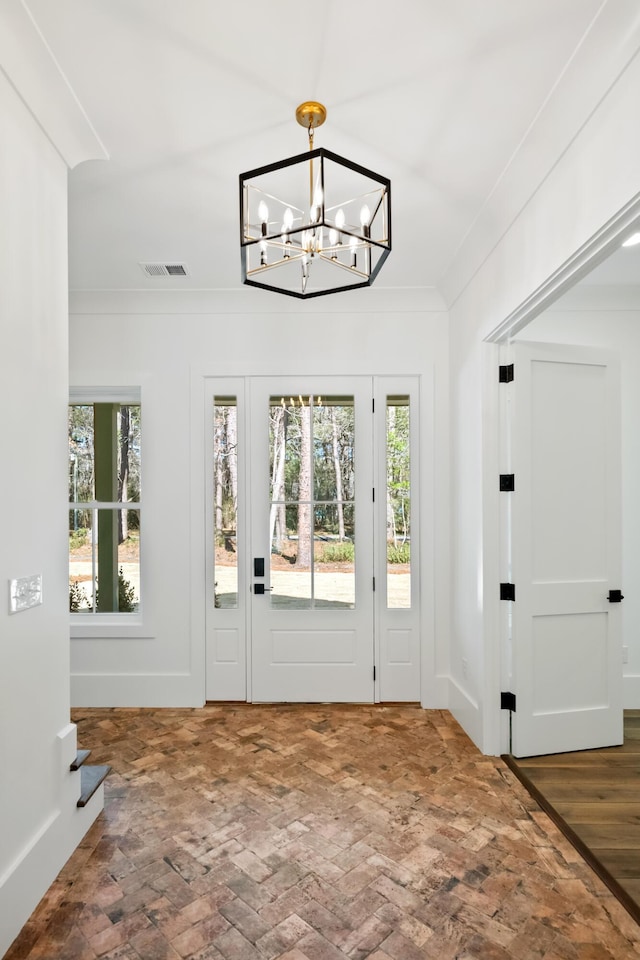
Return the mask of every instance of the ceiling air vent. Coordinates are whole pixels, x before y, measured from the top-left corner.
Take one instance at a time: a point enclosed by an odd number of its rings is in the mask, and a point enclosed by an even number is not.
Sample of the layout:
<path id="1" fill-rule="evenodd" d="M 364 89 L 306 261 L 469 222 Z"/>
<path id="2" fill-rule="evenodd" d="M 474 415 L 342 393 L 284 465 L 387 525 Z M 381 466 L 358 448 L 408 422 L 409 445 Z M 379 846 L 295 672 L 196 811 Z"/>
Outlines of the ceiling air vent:
<path id="1" fill-rule="evenodd" d="M 188 270 L 184 264 L 178 263 L 171 263 L 167 264 L 161 263 L 139 263 L 145 275 L 152 277 L 158 277 L 165 276 L 178 277 L 189 276 Z"/>

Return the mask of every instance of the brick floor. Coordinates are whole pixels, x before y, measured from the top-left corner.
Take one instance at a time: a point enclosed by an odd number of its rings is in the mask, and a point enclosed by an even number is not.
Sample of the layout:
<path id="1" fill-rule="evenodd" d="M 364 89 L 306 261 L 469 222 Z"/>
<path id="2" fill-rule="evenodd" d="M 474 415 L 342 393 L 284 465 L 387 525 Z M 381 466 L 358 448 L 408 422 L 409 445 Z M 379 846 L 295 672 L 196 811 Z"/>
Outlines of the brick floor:
<path id="1" fill-rule="evenodd" d="M 104 810 L 5 956 L 5 960 L 401 960 L 640 960 L 640 929 L 499 760 L 481 756 L 446 711 L 423 711 L 414 706 L 264 706 L 231 704 L 191 710 L 82 709 L 75 712 L 81 746 L 92 747 L 92 761 L 111 763 Z"/>

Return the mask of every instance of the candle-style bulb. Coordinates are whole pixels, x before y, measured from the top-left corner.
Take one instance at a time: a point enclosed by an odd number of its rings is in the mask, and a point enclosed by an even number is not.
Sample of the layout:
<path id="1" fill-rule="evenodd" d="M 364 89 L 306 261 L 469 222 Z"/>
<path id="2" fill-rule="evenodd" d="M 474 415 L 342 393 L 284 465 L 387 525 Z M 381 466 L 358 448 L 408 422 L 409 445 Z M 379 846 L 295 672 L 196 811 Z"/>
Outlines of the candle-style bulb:
<path id="1" fill-rule="evenodd" d="M 338 241 L 338 231 L 333 228 L 329 230 L 329 244 L 332 249 L 337 245 Z M 332 258 L 333 260 L 337 259 L 337 255 L 334 249 L 332 252 Z"/>
<path id="2" fill-rule="evenodd" d="M 371 215 L 370 209 L 367 204 L 364 204 L 361 209 L 360 214 L 360 223 L 363 228 L 369 226 Z"/>
<path id="3" fill-rule="evenodd" d="M 290 253 L 291 241 L 289 236 L 289 232 L 293 223 L 293 214 L 291 209 L 287 207 L 284 212 L 283 217 L 283 231 L 281 239 L 285 247 L 283 258 L 288 260 L 290 257 Z"/>
<path id="4" fill-rule="evenodd" d="M 261 232 L 262 236 L 266 236 L 267 232 L 267 226 L 269 213 L 267 204 L 263 201 L 260 201 L 258 208 L 258 216 L 261 222 Z"/>
<path id="5" fill-rule="evenodd" d="M 345 215 L 343 209 L 339 208 L 336 213 L 335 218 L 335 225 L 338 231 L 340 231 L 344 228 L 345 222 Z"/>
<path id="6" fill-rule="evenodd" d="M 354 236 L 351 236 L 349 241 L 351 253 L 351 268 L 356 268 L 357 264 L 357 254 L 358 238 Z"/>
<path id="7" fill-rule="evenodd" d="M 322 210 L 323 198 L 323 190 L 318 186 L 314 194 L 311 215 L 312 222 L 317 222 L 320 218 Z"/>

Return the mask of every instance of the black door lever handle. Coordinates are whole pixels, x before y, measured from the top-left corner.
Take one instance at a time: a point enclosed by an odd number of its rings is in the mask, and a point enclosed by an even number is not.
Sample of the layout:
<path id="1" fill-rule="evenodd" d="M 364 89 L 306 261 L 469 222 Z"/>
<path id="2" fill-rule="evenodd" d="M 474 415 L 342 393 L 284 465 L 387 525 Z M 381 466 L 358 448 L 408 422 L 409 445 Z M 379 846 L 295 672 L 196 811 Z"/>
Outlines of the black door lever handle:
<path id="1" fill-rule="evenodd" d="M 609 590 L 608 601 L 612 603 L 617 603 L 621 602 L 624 598 L 624 597 L 620 589 Z"/>

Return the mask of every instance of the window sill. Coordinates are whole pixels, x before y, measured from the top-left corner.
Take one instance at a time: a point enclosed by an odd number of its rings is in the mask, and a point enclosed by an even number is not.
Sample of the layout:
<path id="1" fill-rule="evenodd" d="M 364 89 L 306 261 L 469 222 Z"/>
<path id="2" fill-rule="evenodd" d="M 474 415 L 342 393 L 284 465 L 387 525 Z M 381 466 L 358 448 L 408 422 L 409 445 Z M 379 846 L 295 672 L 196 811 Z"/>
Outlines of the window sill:
<path id="1" fill-rule="evenodd" d="M 87 639 L 130 638 L 149 639 L 155 637 L 155 633 L 138 615 L 122 614 L 104 614 L 100 616 L 76 614 L 71 617 L 70 630 L 71 639 Z"/>

